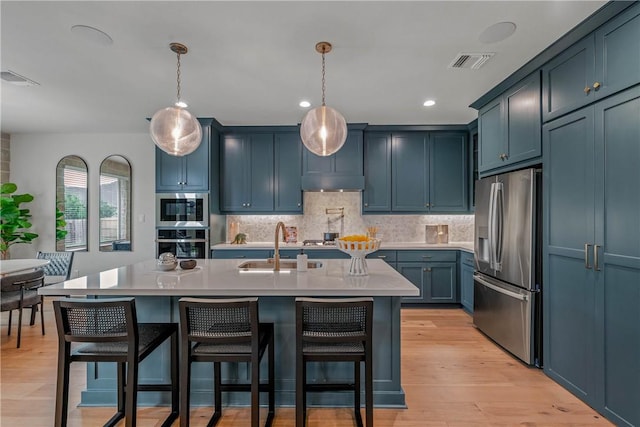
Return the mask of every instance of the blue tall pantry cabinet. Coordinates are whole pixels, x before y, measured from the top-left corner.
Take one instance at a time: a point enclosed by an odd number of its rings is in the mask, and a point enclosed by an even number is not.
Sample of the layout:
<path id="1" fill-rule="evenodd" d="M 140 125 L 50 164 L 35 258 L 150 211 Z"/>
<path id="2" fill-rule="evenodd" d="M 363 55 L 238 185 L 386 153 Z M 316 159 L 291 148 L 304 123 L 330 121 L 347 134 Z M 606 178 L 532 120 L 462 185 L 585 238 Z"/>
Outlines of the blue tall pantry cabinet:
<path id="1" fill-rule="evenodd" d="M 543 127 L 544 175 L 544 327 L 544 369 L 547 374 L 619 425 L 640 426 L 640 85 L 604 100 L 548 123 Z"/>

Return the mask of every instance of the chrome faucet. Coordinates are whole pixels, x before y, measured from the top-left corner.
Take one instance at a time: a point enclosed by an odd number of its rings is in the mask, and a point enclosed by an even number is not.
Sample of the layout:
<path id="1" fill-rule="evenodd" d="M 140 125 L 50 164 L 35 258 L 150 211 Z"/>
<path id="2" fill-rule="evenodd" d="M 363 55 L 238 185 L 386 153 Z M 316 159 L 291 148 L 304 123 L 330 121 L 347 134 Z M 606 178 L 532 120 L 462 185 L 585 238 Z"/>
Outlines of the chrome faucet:
<path id="1" fill-rule="evenodd" d="M 280 228 L 282 231 L 282 236 L 285 241 L 287 234 L 284 223 L 280 221 L 276 224 L 274 244 L 275 248 L 274 255 L 274 271 L 280 271 L 280 264 L 279 245 L 279 241 L 278 237 Z"/>

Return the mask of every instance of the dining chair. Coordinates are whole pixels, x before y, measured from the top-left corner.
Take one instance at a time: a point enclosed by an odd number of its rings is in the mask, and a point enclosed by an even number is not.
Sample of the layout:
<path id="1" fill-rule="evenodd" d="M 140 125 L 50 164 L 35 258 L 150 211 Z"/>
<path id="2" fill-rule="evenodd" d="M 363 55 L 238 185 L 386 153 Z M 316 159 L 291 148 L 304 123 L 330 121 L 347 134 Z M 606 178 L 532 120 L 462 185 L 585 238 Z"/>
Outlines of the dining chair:
<path id="1" fill-rule="evenodd" d="M 296 427 L 304 427 L 306 423 L 306 392 L 353 391 L 354 418 L 357 426 L 363 427 L 360 405 L 361 383 L 360 363 L 364 362 L 365 372 L 365 407 L 367 427 L 373 427 L 373 380 L 372 339 L 373 298 L 346 298 L 338 299 L 306 298 L 298 297 L 296 301 Z M 306 376 L 307 362 L 353 362 L 354 382 L 334 382 L 308 383 Z"/>
<path id="2" fill-rule="evenodd" d="M 30 325 L 35 324 L 35 312 L 39 304 L 40 306 L 42 335 L 45 335 L 45 328 L 44 317 L 42 307 L 42 297 L 37 294 L 37 288 L 43 286 L 44 280 L 44 273 L 42 269 L 38 269 L 25 273 L 20 273 L 3 276 L 0 279 L 0 311 L 9 311 L 8 328 L 8 335 L 11 335 L 12 317 L 13 310 L 19 310 L 17 332 L 17 348 L 20 348 L 21 342 L 21 338 L 22 318 L 23 308 L 31 308 L 31 318 Z"/>
<path id="3" fill-rule="evenodd" d="M 258 298 L 215 299 L 181 298 L 179 302 L 181 333 L 181 349 L 182 353 L 181 364 L 181 407 L 180 426 L 185 427 L 189 426 L 191 371 L 191 363 L 196 362 L 212 362 L 214 366 L 214 412 L 208 424 L 211 427 L 217 424 L 222 415 L 222 392 L 251 392 L 251 427 L 259 427 L 259 392 L 268 392 L 268 412 L 264 426 L 271 426 L 275 411 L 274 354 L 274 323 L 260 323 L 258 317 Z M 251 379 L 249 384 L 221 383 L 221 362 L 248 362 L 251 366 Z M 268 379 L 266 383 L 260 383 L 260 362 L 266 351 L 268 355 Z"/>
<path id="4" fill-rule="evenodd" d="M 36 257 L 38 259 L 44 259 L 49 260 L 49 263 L 43 267 L 45 276 L 45 285 L 61 282 L 70 279 L 72 269 L 72 265 L 75 252 L 46 252 L 38 251 Z"/>
<path id="5" fill-rule="evenodd" d="M 169 427 L 178 416 L 179 410 L 178 325 L 174 323 L 137 323 L 134 298 L 99 299 L 89 300 L 73 298 L 62 298 L 53 302 L 59 340 L 55 419 L 54 426 L 59 427 L 67 426 L 70 366 L 72 362 L 117 362 L 117 412 L 104 426 L 115 426 L 124 417 L 126 427 L 136 427 L 137 391 L 171 391 L 171 412 L 160 426 Z M 171 345 L 171 384 L 138 384 L 139 364 L 169 338 Z"/>

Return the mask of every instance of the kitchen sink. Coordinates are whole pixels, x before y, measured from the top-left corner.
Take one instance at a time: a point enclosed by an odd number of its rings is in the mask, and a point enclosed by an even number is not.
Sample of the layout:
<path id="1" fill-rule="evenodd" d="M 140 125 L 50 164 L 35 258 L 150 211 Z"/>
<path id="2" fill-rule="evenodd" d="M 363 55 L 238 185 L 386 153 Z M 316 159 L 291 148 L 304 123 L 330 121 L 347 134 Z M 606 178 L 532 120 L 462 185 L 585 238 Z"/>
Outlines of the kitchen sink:
<path id="1" fill-rule="evenodd" d="M 274 259 L 263 260 L 247 261 L 242 263 L 237 266 L 241 271 L 262 271 L 266 272 L 273 271 L 274 267 Z M 291 260 L 280 260 L 280 270 L 284 271 L 297 270 L 297 261 Z M 314 261 L 307 261 L 307 269 L 314 269 L 322 267 L 322 262 Z"/>

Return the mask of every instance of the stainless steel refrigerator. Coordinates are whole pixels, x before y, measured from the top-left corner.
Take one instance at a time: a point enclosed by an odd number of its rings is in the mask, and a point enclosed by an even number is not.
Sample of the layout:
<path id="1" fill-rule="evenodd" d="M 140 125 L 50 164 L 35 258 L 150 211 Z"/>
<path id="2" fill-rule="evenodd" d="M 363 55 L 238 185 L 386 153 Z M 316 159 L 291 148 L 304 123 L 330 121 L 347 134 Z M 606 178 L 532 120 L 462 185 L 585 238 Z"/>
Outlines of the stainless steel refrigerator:
<path id="1" fill-rule="evenodd" d="M 495 342 L 528 364 L 542 367 L 541 288 L 541 204 L 541 175 L 539 169 L 526 169 L 481 179 L 476 182 L 475 232 L 474 317 L 474 324 Z"/>

